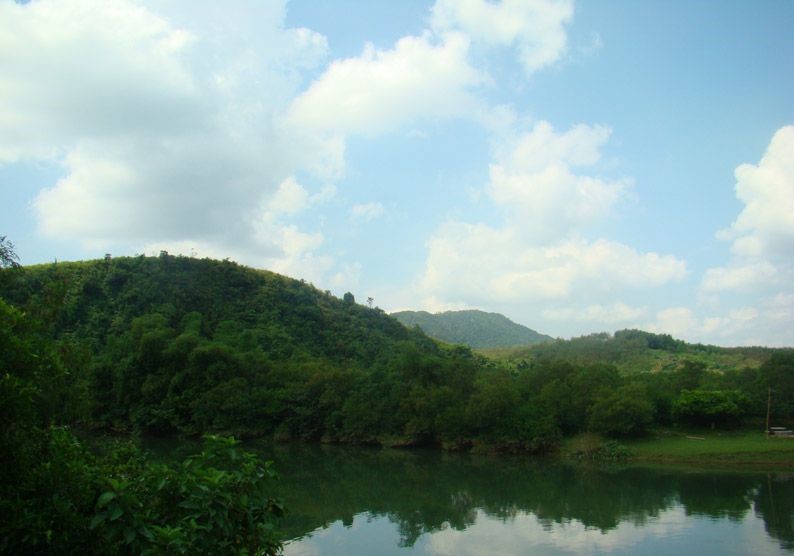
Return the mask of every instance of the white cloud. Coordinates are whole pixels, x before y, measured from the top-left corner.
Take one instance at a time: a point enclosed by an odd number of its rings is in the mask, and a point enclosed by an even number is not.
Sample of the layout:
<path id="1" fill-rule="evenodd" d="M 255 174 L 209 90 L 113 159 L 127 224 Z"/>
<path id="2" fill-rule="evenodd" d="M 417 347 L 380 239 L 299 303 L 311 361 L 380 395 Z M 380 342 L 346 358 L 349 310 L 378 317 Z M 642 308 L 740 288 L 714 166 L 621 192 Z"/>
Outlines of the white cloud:
<path id="1" fill-rule="evenodd" d="M 601 159 L 601 149 L 609 139 L 612 130 L 601 125 L 591 126 L 580 124 L 563 133 L 557 133 L 547 121 L 540 121 L 535 124 L 532 130 L 499 145 L 496 150 L 498 160 L 516 172 L 529 173 L 537 173 L 551 166 L 563 166 L 567 167 L 592 166 Z"/>
<path id="2" fill-rule="evenodd" d="M 656 321 L 643 328 L 653 332 L 666 333 L 676 337 L 691 337 L 699 332 L 700 324 L 693 310 L 687 307 L 673 307 L 659 311 L 656 316 Z"/>
<path id="3" fill-rule="evenodd" d="M 767 287 L 777 281 L 779 273 L 775 266 L 765 261 L 748 264 L 741 266 L 712 268 L 707 270 L 701 284 L 701 290 L 706 293 L 712 293 L 726 291 L 750 291 Z"/>
<path id="4" fill-rule="evenodd" d="M 519 223 L 526 234 L 545 239 L 556 237 L 587 227 L 610 213 L 612 209 L 626 194 L 631 184 L 628 179 L 608 180 L 574 173 L 572 168 L 592 166 L 600 161 L 602 147 L 609 138 L 610 130 L 604 127 L 579 125 L 563 133 L 556 133 L 548 122 L 538 122 L 531 131 L 497 147 L 497 161 L 490 166 L 490 180 L 488 192 L 494 203 L 504 208 L 508 216 Z"/>
<path id="5" fill-rule="evenodd" d="M 111 0 L 99 3 L 86 0 L 70 0 L 61 2 L 41 1 L 23 5 L 12 2 L 0 3 L 0 48 L 5 54 L 0 61 L 0 162 L 56 156 L 79 136 L 114 137 L 131 133 L 167 133 L 182 129 L 200 127 L 202 104 L 195 94 L 197 84 L 183 64 L 183 56 L 194 40 L 189 32 L 170 26 L 168 22 L 139 6 L 123 0 Z"/>
<path id="6" fill-rule="evenodd" d="M 654 321 L 645 324 L 641 327 L 652 332 L 666 333 L 686 340 L 730 346 L 743 345 L 788 346 L 794 342 L 794 335 L 791 331 L 794 324 L 794 296 L 775 295 L 776 296 L 758 301 L 756 306 L 748 305 L 725 309 L 702 316 L 689 307 L 674 307 L 665 309 L 658 312 Z"/>
<path id="7" fill-rule="evenodd" d="M 794 126 L 787 126 L 778 130 L 773 137 L 764 155 L 758 165 L 744 164 L 738 167 L 735 172 L 737 197 L 744 203 L 745 207 L 733 223 L 730 230 L 722 233 L 722 237 L 731 237 L 733 241 L 732 250 L 737 256 L 755 258 L 771 258 L 782 257 L 789 261 L 794 248 Z"/>
<path id="8" fill-rule="evenodd" d="M 790 300 L 794 299 L 794 161 L 794 126 L 784 126 L 774 134 L 758 165 L 743 164 L 736 168 L 736 196 L 745 205 L 729 229 L 719 231 L 717 237 L 731 242 L 731 258 L 725 266 L 711 268 L 706 271 L 700 285 L 700 293 L 715 306 L 721 308 L 721 314 L 705 318 L 700 329 L 709 337 L 717 341 L 744 344 L 791 345 L 794 341 L 794 311 Z"/>
<path id="9" fill-rule="evenodd" d="M 312 193 L 289 177 L 301 170 L 333 181 L 344 172 L 344 140 L 306 135 L 284 124 L 283 115 L 304 79 L 301 72 L 314 66 L 328 54 L 326 38 L 307 29 L 284 28 L 284 1 L 207 3 L 191 5 L 170 1 L 137 3 L 129 0 L 41 0 L 23 5 L 10 2 L 0 4 L 0 50 L 14 55 L 0 57 L 0 163 L 45 159 L 62 165 L 64 176 L 39 194 L 34 203 L 41 231 L 48 236 L 123 249 L 161 247 L 188 253 L 192 249 L 261 266 L 326 267 L 329 261 L 313 253 L 322 243 L 322 233 L 301 231 L 284 219 L 333 196 L 333 185 Z"/>
<path id="10" fill-rule="evenodd" d="M 369 203 L 353 205 L 350 212 L 353 219 L 357 221 L 368 222 L 381 216 L 385 210 L 382 204 L 378 202 L 371 202 Z"/>
<path id="11" fill-rule="evenodd" d="M 543 310 L 542 315 L 546 318 L 552 320 L 614 324 L 620 323 L 635 322 L 646 315 L 648 311 L 647 307 L 633 307 L 621 302 L 608 305 L 594 304 L 582 308 L 578 307 L 555 308 Z"/>
<path id="12" fill-rule="evenodd" d="M 421 36 L 402 37 L 391 50 L 378 50 L 369 43 L 360 56 L 336 61 L 300 96 L 295 100 L 290 110 L 290 121 L 297 126 L 338 134 L 374 134 L 395 129 L 419 120 L 466 116 L 483 111 L 481 103 L 469 90 L 485 82 L 485 75 L 470 65 L 467 59 L 469 41 L 465 35 L 458 33 L 447 34 L 440 41 L 427 33 Z"/>
<path id="13" fill-rule="evenodd" d="M 744 330 L 753 321 L 759 317 L 759 311 L 752 307 L 746 307 L 738 310 L 730 311 L 728 315 L 724 317 L 709 317 L 703 320 L 703 331 L 706 333 L 717 333 L 726 336 L 733 335 Z"/>
<path id="14" fill-rule="evenodd" d="M 674 257 L 653 252 L 642 253 L 625 244 L 606 239 L 586 240 L 582 233 L 609 214 L 631 185 L 628 179 L 612 180 L 574 173 L 576 169 L 596 166 L 611 130 L 600 126 L 577 126 L 558 134 L 547 122 L 539 122 L 528 132 L 512 136 L 497 143 L 487 193 L 502 216 L 503 223 L 498 226 L 451 221 L 440 227 L 427 242 L 428 254 L 420 288 L 425 297 L 437 299 L 438 304 L 460 303 L 484 307 L 508 303 L 519 303 L 525 308 L 541 301 L 576 300 L 575 306 L 590 306 L 589 319 L 607 321 L 617 318 L 628 320 L 636 316 L 628 306 L 612 305 L 612 315 L 606 315 L 607 307 L 599 307 L 588 301 L 591 296 L 608 297 L 619 295 L 626 289 L 641 290 L 680 280 L 687 274 L 685 262 Z"/>
<path id="15" fill-rule="evenodd" d="M 331 286 L 341 293 L 342 292 L 351 292 L 357 289 L 360 282 L 362 267 L 363 266 L 359 263 L 344 264 L 343 267 L 331 277 L 330 282 Z"/>
<path id="16" fill-rule="evenodd" d="M 309 201 L 309 195 L 305 188 L 296 182 L 292 176 L 282 181 L 274 195 L 270 198 L 267 204 L 269 209 L 277 213 L 292 214 L 305 209 Z"/>
<path id="17" fill-rule="evenodd" d="M 423 290 L 453 302 L 467 301 L 474 305 L 492 302 L 567 299 L 576 292 L 615 292 L 625 288 L 644 288 L 658 286 L 683 278 L 687 272 L 685 263 L 671 256 L 665 256 L 654 253 L 641 253 L 623 244 L 602 239 L 594 242 L 574 238 L 546 245 L 528 244 L 522 234 L 510 228 L 495 229 L 482 224 L 449 223 L 436 232 L 428 242 L 428 256 L 422 284 Z"/>
<path id="18" fill-rule="evenodd" d="M 438 0 L 432 8 L 432 26 L 438 32 L 446 32 L 450 30 L 463 30 L 475 40 L 490 44 L 517 47 L 519 58 L 527 73 L 532 73 L 559 60 L 565 51 L 567 39 L 564 27 L 572 18 L 574 9 L 572 0 L 503 0 L 499 2 L 491 2 L 484 0 Z"/>

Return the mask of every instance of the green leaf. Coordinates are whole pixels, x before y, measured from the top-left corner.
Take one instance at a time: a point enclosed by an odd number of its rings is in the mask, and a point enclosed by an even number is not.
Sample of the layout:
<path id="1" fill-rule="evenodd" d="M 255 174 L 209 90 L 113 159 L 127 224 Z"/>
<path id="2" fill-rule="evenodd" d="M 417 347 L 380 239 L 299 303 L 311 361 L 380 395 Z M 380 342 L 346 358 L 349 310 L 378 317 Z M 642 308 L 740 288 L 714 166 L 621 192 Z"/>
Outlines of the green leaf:
<path id="1" fill-rule="evenodd" d="M 104 521 L 106 517 L 106 513 L 102 511 L 102 513 L 95 515 L 90 524 L 89 529 L 94 530 L 98 525 Z"/>
<path id="2" fill-rule="evenodd" d="M 144 526 L 143 526 L 139 528 L 139 533 L 144 537 L 150 541 L 154 539 L 154 536 L 150 530 Z"/>
<path id="3" fill-rule="evenodd" d="M 124 536 L 125 542 L 126 544 L 130 544 L 134 539 L 136 535 L 136 534 L 135 530 L 129 527 L 128 527 L 124 529 Z"/>
<path id="4" fill-rule="evenodd" d="M 110 512 L 110 521 L 114 521 L 118 519 L 123 513 L 123 509 L 119 506 L 115 506 Z"/>
<path id="5" fill-rule="evenodd" d="M 102 508 L 107 505 L 107 503 L 114 499 L 116 497 L 116 493 L 111 491 L 107 491 L 100 495 L 97 504 L 97 508 Z"/>

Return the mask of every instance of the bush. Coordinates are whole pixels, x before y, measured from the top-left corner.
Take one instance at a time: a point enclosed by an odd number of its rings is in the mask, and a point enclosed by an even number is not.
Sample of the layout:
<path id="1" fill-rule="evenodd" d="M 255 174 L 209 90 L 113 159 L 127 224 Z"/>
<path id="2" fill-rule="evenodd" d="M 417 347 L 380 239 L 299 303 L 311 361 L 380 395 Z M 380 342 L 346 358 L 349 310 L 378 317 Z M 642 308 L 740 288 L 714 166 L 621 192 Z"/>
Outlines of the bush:
<path id="1" fill-rule="evenodd" d="M 111 546 L 124 546 L 123 552 L 163 554 L 277 554 L 281 548 L 276 529 L 277 522 L 284 512 L 282 504 L 268 495 L 270 482 L 276 477 L 270 462 L 262 463 L 252 454 L 240 450 L 238 440 L 207 435 L 202 453 L 187 458 L 178 466 L 146 464 L 139 473 L 118 473 L 105 480 L 106 489 L 98 498 L 91 528 L 100 530 L 104 538 Z"/>

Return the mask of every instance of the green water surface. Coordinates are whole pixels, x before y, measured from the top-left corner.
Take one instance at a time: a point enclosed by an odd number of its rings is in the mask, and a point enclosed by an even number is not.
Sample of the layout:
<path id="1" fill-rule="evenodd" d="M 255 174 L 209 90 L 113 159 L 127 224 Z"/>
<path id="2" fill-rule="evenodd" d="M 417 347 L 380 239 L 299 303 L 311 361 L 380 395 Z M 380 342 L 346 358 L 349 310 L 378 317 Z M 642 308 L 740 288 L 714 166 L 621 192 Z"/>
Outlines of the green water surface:
<path id="1" fill-rule="evenodd" d="M 286 555 L 509 555 L 626 554 L 661 555 L 794 554 L 794 476 L 784 473 L 714 472 L 610 466 L 578 466 L 524 458 L 453 455 L 434 451 L 390 450 L 307 445 L 266 445 L 255 448 L 273 461 L 282 477 L 278 488 L 291 513 L 284 524 Z"/>

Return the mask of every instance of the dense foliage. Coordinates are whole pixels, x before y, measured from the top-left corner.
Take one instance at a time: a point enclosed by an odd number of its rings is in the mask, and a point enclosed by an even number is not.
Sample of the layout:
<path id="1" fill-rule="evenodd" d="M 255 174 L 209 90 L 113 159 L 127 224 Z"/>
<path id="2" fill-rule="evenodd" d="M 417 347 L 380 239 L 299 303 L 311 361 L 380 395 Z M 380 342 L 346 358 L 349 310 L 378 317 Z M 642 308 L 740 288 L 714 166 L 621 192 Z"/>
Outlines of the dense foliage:
<path id="1" fill-rule="evenodd" d="M 688 363 L 703 364 L 709 371 L 722 372 L 748 367 L 757 368 L 776 353 L 783 350 L 761 347 L 723 347 L 699 344 L 691 344 L 675 339 L 668 334 L 659 334 L 629 329 L 617 331 L 613 334 L 602 332 L 565 340 L 560 339 L 531 346 L 486 350 L 481 351 L 494 359 L 514 364 L 549 359 L 568 361 L 574 363 L 603 363 L 613 365 L 624 373 L 673 371 Z"/>
<path id="2" fill-rule="evenodd" d="M 441 341 L 454 344 L 462 344 L 477 349 L 528 345 L 551 341 L 551 337 L 514 322 L 501 314 L 484 312 L 477 310 L 460 310 L 433 314 L 423 311 L 404 311 L 393 313 L 392 316 L 408 327 L 418 326 L 429 336 Z"/>
<path id="3" fill-rule="evenodd" d="M 239 449 L 235 440 L 208 436 L 204 451 L 176 466 L 151 463 L 131 444 L 99 457 L 86 449 L 65 425 L 80 420 L 86 413 L 85 371 L 90 368 L 91 355 L 69 333 L 51 339 L 48 322 L 24 313 L 0 299 L 0 514 L 0 554 L 276 554 L 281 546 L 275 525 L 282 512 L 280 504 L 269 495 L 274 474 L 268 464 Z"/>
<path id="4" fill-rule="evenodd" d="M 340 300 L 303 282 L 227 262 L 162 255 L 158 258 L 122 258 L 4 270 L 4 298 L 41 322 L 48 323 L 47 335 L 59 344 L 63 359 L 74 362 L 68 390 L 57 378 L 46 381 L 51 395 L 68 396 L 58 402 L 64 420 L 104 428 L 160 434 L 219 433 L 365 443 L 432 445 L 463 448 L 480 445 L 511 451 L 543 452 L 554 448 L 561 437 L 589 430 L 612 436 L 638 435 L 654 424 L 734 425 L 746 417 L 764 417 L 769 387 L 774 390 L 773 418 L 784 421 L 793 415 L 792 352 L 755 349 L 756 367 L 710 367 L 695 355 L 725 349 L 690 345 L 667 336 L 633 330 L 535 346 L 527 359 L 512 357 L 502 364 L 475 354 L 465 347 L 438 344 L 416 329 L 408 329 L 382 311 L 357 304 L 351 293 Z M 649 352 L 678 355 L 676 367 L 663 371 L 647 368 L 630 371 L 613 363 Z M 715 410 L 693 410 L 693 400 L 722 399 Z"/>

